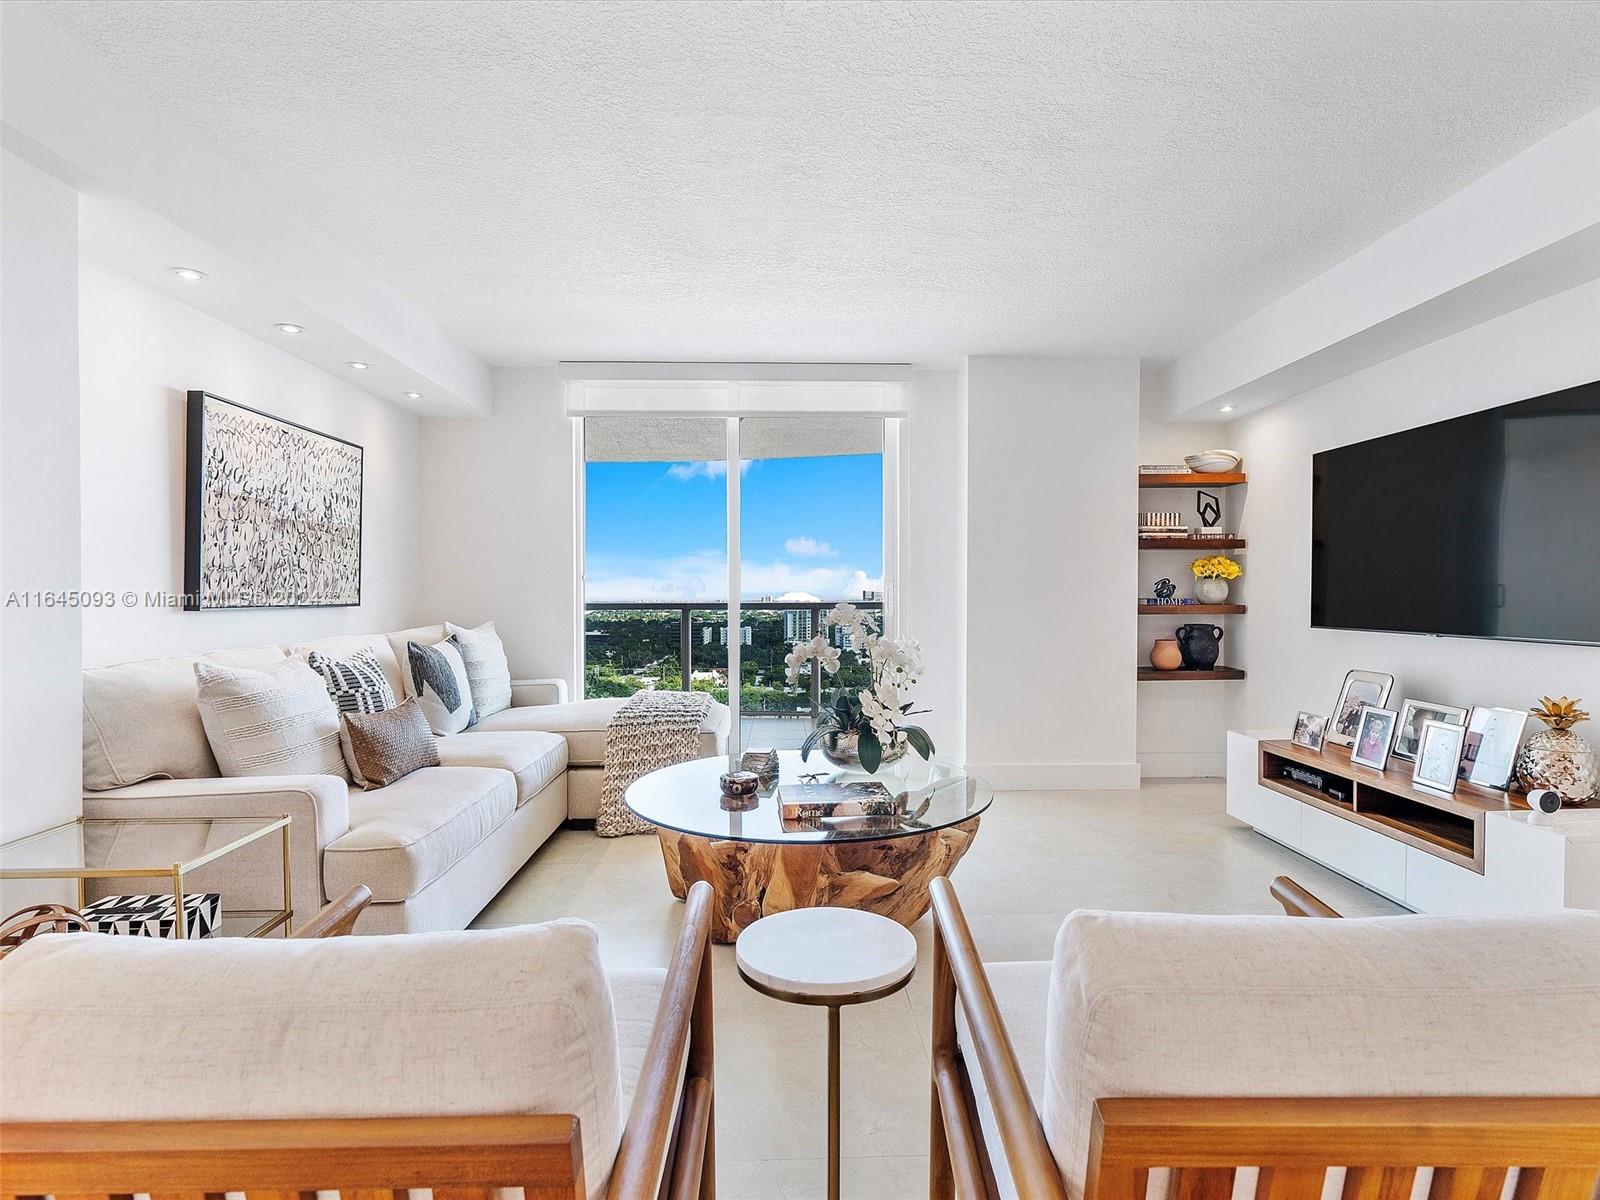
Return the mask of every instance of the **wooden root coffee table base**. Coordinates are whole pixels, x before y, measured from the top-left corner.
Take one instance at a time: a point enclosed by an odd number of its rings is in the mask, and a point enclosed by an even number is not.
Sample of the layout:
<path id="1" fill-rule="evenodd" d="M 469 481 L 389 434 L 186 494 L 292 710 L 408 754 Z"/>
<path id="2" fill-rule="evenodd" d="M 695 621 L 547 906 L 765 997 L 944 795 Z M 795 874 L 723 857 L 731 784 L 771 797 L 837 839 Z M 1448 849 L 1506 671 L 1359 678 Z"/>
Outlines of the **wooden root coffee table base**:
<path id="1" fill-rule="evenodd" d="M 704 879 L 714 891 L 711 937 L 717 943 L 733 943 L 741 931 L 765 915 L 794 909 L 829 906 L 865 910 L 910 926 L 929 909 L 929 885 L 935 877 L 950 874 L 976 835 L 981 818 L 975 816 L 963 822 L 934 831 L 881 840 L 819 844 L 747 842 L 690 835 L 659 827 L 657 833 L 672 894 L 683 900 L 688 886 Z"/>

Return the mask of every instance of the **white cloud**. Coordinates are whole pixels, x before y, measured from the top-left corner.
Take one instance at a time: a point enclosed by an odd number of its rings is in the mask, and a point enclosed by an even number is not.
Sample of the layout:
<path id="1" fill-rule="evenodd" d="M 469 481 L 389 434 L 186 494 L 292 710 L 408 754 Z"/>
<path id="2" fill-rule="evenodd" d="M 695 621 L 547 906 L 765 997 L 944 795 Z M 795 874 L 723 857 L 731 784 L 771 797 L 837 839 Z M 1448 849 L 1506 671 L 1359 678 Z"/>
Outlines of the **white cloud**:
<path id="1" fill-rule="evenodd" d="M 808 536 L 788 538 L 784 544 L 787 552 L 800 557 L 836 557 L 837 553 L 828 542 L 820 541 Z"/>
<path id="2" fill-rule="evenodd" d="M 727 473 L 727 465 L 725 460 L 708 460 L 673 464 L 667 468 L 667 476 L 680 481 L 687 481 L 699 478 L 714 480 L 724 478 Z M 752 465 L 752 459 L 740 461 L 740 471 L 741 477 L 748 473 Z"/>
<path id="3" fill-rule="evenodd" d="M 589 603 L 637 601 L 685 602 L 722 601 L 726 600 L 727 563 L 721 552 L 705 551 L 668 560 L 590 561 L 586 566 L 586 598 Z M 863 590 L 881 590 L 881 580 L 849 566 L 817 563 L 799 564 L 781 561 L 763 563 L 743 562 L 741 590 L 745 596 L 754 596 L 859 597 Z"/>

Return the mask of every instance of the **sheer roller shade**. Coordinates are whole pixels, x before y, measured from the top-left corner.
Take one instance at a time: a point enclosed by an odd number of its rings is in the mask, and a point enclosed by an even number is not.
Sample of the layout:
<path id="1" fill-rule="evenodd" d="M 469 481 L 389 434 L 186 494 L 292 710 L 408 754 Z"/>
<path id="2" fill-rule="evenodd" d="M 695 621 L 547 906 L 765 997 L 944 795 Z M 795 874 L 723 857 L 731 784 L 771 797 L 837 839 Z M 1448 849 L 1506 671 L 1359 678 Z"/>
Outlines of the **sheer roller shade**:
<path id="1" fill-rule="evenodd" d="M 718 422 L 674 416 L 637 415 L 589 418 L 585 423 L 585 460 L 592 462 L 703 462 L 725 460 L 727 443 L 725 428 Z M 740 438 L 741 459 L 758 460 L 883 453 L 885 438 L 883 420 L 875 417 L 830 417 L 824 421 L 800 417 L 770 417 L 742 423 Z"/>
<path id="2" fill-rule="evenodd" d="M 566 363 L 562 365 L 568 415 L 580 417 L 649 414 L 665 416 L 810 416 L 905 417 L 910 367 L 890 365 L 752 364 L 612 364 Z"/>

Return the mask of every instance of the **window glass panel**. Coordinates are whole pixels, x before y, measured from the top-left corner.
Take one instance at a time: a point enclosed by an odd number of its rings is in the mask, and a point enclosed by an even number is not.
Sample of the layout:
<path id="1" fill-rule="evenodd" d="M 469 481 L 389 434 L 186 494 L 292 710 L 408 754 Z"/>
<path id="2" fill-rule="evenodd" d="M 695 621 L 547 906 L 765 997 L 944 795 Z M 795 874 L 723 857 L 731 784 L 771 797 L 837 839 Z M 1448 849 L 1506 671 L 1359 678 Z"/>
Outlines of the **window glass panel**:
<path id="1" fill-rule="evenodd" d="M 591 697 L 627 695 L 644 688 L 711 690 L 726 699 L 726 624 L 727 570 L 726 422 L 719 418 L 593 417 L 584 421 L 584 694 Z"/>

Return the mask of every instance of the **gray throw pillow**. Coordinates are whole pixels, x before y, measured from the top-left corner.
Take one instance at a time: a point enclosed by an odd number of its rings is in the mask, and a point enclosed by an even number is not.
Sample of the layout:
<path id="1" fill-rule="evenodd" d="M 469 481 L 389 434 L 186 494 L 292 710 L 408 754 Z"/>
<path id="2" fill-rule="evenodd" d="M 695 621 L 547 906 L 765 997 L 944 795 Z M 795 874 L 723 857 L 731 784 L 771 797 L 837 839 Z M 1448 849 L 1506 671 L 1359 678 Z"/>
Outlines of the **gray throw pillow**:
<path id="1" fill-rule="evenodd" d="M 464 660 L 452 637 L 435 645 L 421 645 L 413 641 L 407 643 L 408 661 L 412 690 L 434 735 L 444 736 L 460 732 L 477 722 Z"/>
<path id="2" fill-rule="evenodd" d="M 478 720 L 508 708 L 511 702 L 511 682 L 507 657 L 494 623 L 489 621 L 474 629 L 468 629 L 448 623 L 444 627 L 458 646 L 466 667 L 474 707 Z"/>

